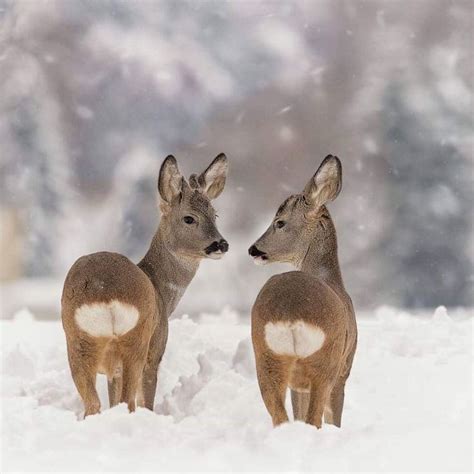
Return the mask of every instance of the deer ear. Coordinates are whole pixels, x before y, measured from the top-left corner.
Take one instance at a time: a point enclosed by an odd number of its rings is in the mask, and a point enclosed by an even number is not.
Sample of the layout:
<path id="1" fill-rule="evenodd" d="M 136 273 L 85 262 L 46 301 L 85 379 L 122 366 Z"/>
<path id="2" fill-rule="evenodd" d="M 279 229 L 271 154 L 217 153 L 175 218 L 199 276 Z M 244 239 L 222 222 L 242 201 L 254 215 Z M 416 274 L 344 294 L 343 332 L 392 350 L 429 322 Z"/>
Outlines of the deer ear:
<path id="1" fill-rule="evenodd" d="M 314 209 L 318 209 L 329 201 L 334 200 L 338 195 L 342 187 L 342 166 L 338 157 L 329 154 L 323 161 L 314 175 L 306 186 L 303 192 L 307 201 Z"/>
<path id="2" fill-rule="evenodd" d="M 216 157 L 208 167 L 197 179 L 200 187 L 210 200 L 218 197 L 224 189 L 228 168 L 228 161 L 225 154 L 221 153 Z"/>
<path id="3" fill-rule="evenodd" d="M 183 185 L 183 178 L 178 168 L 177 162 L 174 156 L 169 155 L 164 161 L 160 169 L 158 181 L 158 190 L 162 201 L 168 205 L 172 203 L 173 199 L 177 197 L 181 193 Z"/>

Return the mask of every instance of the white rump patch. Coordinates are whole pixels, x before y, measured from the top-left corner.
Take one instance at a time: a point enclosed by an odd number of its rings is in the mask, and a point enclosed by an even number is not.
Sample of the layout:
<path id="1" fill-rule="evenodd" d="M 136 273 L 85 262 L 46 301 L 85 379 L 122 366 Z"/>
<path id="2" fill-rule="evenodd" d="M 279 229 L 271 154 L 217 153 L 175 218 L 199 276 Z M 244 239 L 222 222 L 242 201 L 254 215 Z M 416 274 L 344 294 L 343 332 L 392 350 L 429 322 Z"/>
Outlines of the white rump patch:
<path id="1" fill-rule="evenodd" d="M 325 334 L 318 326 L 300 320 L 292 322 L 289 321 L 269 322 L 265 325 L 265 339 L 266 343 L 271 350 L 277 354 L 295 356 L 302 358 L 308 357 L 317 351 L 323 346 L 325 338 Z"/>
<path id="2" fill-rule="evenodd" d="M 115 300 L 108 303 L 101 303 L 85 304 L 75 310 L 75 320 L 80 329 L 95 337 L 106 337 L 121 336 L 135 327 L 139 318 L 139 313 L 137 307 Z"/>

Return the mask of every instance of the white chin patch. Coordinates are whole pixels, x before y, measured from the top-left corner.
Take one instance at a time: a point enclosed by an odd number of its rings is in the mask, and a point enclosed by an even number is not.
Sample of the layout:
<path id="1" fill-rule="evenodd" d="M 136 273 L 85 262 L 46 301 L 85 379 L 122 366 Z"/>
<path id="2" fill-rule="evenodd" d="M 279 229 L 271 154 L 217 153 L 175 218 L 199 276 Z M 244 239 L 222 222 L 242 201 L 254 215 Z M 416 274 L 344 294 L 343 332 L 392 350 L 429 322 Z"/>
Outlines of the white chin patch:
<path id="1" fill-rule="evenodd" d="M 256 265 L 263 266 L 267 264 L 268 263 L 268 259 L 263 259 L 263 258 L 259 256 L 260 257 L 254 257 L 253 260 Z"/>
<path id="2" fill-rule="evenodd" d="M 222 251 L 218 250 L 220 251 L 213 252 L 209 254 L 207 254 L 207 258 L 213 259 L 216 260 L 223 258 L 224 254 L 225 255 Z"/>

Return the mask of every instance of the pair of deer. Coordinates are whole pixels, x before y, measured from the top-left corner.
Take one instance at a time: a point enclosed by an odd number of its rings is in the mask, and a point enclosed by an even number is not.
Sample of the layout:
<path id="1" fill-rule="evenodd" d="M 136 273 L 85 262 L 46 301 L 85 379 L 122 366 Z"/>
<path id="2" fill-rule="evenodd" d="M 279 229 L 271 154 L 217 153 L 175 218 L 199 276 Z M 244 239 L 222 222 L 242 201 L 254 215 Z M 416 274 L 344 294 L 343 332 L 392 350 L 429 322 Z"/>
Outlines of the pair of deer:
<path id="1" fill-rule="evenodd" d="M 216 228 L 216 215 L 210 201 L 218 197 L 224 188 L 228 168 L 226 156 L 220 153 L 201 175 L 192 174 L 188 181 L 180 174 L 175 157 L 169 155 L 161 166 L 158 181 L 162 218 L 147 253 L 137 265 L 121 254 L 101 252 L 81 257 L 72 266 L 66 278 L 62 298 L 62 319 L 67 341 L 68 357 L 73 379 L 85 406 L 85 416 L 100 412 L 100 401 L 95 387 L 96 373 L 107 375 L 110 406 L 126 401 L 130 411 L 135 411 L 136 403 L 153 410 L 159 364 L 164 354 L 168 333 L 168 319 L 197 271 L 201 258 L 222 258 L 229 246 Z M 260 291 L 252 310 L 252 335 L 258 379 L 262 397 L 275 426 L 289 420 L 284 406 L 286 391 L 290 386 L 294 417 L 321 428 L 322 420 L 340 427 L 344 396 L 344 387 L 350 371 L 356 346 L 357 328 L 351 300 L 344 287 L 338 263 L 336 232 L 325 204 L 337 196 L 341 188 L 341 163 L 337 157 L 328 155 L 301 194 L 292 195 L 283 202 L 269 228 L 248 251 L 256 263 L 285 262 L 293 264 L 298 270 L 272 276 Z"/>

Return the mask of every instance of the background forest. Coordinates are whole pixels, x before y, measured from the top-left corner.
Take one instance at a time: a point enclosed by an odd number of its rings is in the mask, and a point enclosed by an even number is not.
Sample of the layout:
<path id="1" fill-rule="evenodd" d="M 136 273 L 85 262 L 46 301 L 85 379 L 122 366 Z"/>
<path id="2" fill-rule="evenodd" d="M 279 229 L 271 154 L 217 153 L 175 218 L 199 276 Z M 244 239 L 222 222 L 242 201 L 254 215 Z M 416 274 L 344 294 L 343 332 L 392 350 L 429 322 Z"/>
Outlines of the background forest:
<path id="1" fill-rule="evenodd" d="M 472 305 L 473 264 L 472 57 L 472 5 L 470 1 L 421 0 L 411 1 L 176 2 L 52 1 L 0 1 L 0 219 L 4 318 L 20 307 L 17 296 L 30 298 L 33 306 L 57 307 L 62 282 L 68 268 L 79 255 L 105 249 L 121 252 L 137 261 L 145 252 L 158 222 L 156 179 L 159 167 L 166 154 L 175 154 L 185 175 L 202 170 L 222 150 L 228 155 L 231 167 L 227 188 L 216 203 L 220 228 L 232 247 L 223 262 L 204 262 L 180 307 L 188 311 L 215 310 L 225 304 L 246 312 L 263 283 L 278 267 L 255 268 L 245 251 L 266 227 L 281 201 L 290 193 L 299 192 L 328 152 L 340 156 L 344 169 L 343 193 L 330 207 L 338 230 L 341 264 L 347 287 L 359 309 L 386 304 L 412 308 Z"/>

